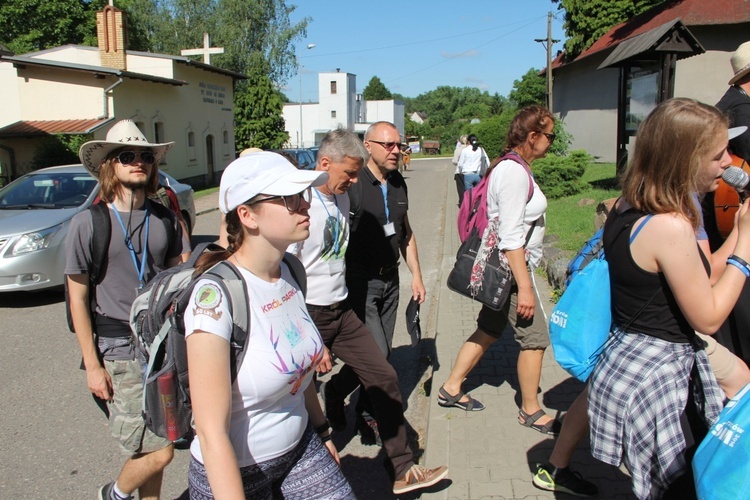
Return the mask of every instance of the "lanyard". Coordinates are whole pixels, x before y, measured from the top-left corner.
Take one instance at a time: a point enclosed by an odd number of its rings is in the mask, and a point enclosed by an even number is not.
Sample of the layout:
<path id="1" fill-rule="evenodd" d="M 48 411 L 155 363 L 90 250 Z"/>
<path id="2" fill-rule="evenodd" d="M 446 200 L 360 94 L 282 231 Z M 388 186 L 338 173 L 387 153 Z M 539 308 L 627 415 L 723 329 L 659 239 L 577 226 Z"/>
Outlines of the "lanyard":
<path id="1" fill-rule="evenodd" d="M 139 288 L 143 288 L 145 284 L 144 280 L 145 270 L 145 265 L 147 258 L 147 253 L 149 229 L 149 212 L 147 207 L 145 211 L 145 220 L 143 252 L 142 254 L 140 268 L 139 267 L 137 261 L 137 257 L 132 244 L 131 237 L 128 233 L 124 225 L 120 215 L 116 207 L 112 206 L 113 211 L 125 235 L 125 243 L 130 253 L 136 273 L 138 274 L 139 284 Z"/>
<path id="2" fill-rule="evenodd" d="M 389 209 L 387 199 L 387 180 L 386 183 L 380 183 L 380 187 L 383 197 L 385 210 L 386 224 L 390 223 L 389 214 Z"/>
<path id="3" fill-rule="evenodd" d="M 333 194 L 333 200 L 337 210 L 337 216 L 335 217 L 331 215 L 326 206 L 325 202 L 322 197 L 319 191 L 316 188 L 314 191 L 320 200 L 323 207 L 326 212 L 329 219 L 334 219 L 334 222 L 332 224 L 333 228 L 334 250 L 334 256 L 338 257 L 340 246 L 339 236 L 341 227 L 340 221 L 338 215 L 341 214 L 337 204 L 337 200 L 335 194 Z"/>

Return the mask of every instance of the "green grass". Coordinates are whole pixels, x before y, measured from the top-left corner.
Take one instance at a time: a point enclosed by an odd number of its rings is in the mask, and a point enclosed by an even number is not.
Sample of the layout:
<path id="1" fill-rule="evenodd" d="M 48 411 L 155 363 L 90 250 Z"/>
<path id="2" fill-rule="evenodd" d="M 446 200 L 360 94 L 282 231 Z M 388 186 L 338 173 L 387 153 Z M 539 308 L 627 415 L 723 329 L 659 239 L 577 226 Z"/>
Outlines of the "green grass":
<path id="1" fill-rule="evenodd" d="M 194 199 L 197 199 L 210 194 L 217 192 L 219 189 L 219 187 L 213 187 L 209 188 L 197 191 L 194 194 Z"/>
<path id="2" fill-rule="evenodd" d="M 592 163 L 587 169 L 582 179 L 589 186 L 582 192 L 575 195 L 548 201 L 546 234 L 558 236 L 559 240 L 554 245 L 561 250 L 573 254 L 579 250 L 583 243 L 594 234 L 594 220 L 596 208 L 601 201 L 615 197 L 619 195 L 619 191 L 616 187 L 615 163 Z M 577 206 L 582 199 L 593 199 L 595 203 L 585 206 Z"/>

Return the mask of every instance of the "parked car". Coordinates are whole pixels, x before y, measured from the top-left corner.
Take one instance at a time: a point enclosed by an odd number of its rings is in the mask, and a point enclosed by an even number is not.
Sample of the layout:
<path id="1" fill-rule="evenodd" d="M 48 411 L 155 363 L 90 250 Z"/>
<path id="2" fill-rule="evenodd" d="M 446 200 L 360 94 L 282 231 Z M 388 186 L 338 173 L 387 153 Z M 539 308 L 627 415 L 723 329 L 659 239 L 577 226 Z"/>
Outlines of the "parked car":
<path id="1" fill-rule="evenodd" d="M 287 148 L 283 149 L 270 150 L 282 154 L 287 154 L 297 161 L 297 168 L 304 170 L 314 170 L 316 167 L 316 159 L 315 154 L 308 149 L 304 148 Z"/>
<path id="2" fill-rule="evenodd" d="M 177 196 L 181 213 L 188 229 L 188 233 L 192 234 L 192 230 L 195 226 L 196 214 L 194 199 L 194 191 L 190 185 L 178 181 L 168 174 L 159 170 L 160 184 L 168 186 L 174 191 Z"/>
<path id="3" fill-rule="evenodd" d="M 99 189 L 98 183 L 81 164 L 45 168 L 31 172 L 0 189 L 0 292 L 33 291 L 62 285 L 64 281 L 65 253 L 65 240 L 71 219 L 78 213 L 88 208 L 96 199 Z M 177 181 L 166 173 L 159 172 L 161 182 L 168 185 L 176 192 L 185 221 L 191 229 L 196 221 L 192 187 Z"/>
<path id="4" fill-rule="evenodd" d="M 312 146 L 314 147 L 309 147 L 308 150 L 312 152 L 317 162 L 317 158 L 318 152 L 320 148 L 319 146 Z"/>

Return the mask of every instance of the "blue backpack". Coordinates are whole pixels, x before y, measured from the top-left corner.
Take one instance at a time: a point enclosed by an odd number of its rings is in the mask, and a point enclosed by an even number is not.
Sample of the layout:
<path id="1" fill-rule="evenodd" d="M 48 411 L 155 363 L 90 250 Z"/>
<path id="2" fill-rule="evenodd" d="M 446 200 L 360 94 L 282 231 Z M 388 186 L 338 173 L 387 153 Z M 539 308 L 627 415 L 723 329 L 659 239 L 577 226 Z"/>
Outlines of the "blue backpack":
<path id="1" fill-rule="evenodd" d="M 562 368 L 580 381 L 585 382 L 591 374 L 608 339 L 612 324 L 609 269 L 602 246 L 603 228 L 584 245 L 579 255 L 585 254 L 587 247 L 593 247 L 598 242 L 600 248 L 570 280 L 570 284 L 566 289 L 549 318 L 549 331 L 555 359 Z M 640 314 L 656 296 L 657 290 L 623 328 L 626 329 Z M 629 238 L 631 244 L 651 217 L 649 214 Z"/>
<path id="2" fill-rule="evenodd" d="M 574 258 L 568 264 L 566 271 L 565 287 L 567 288 L 575 277 L 590 263 L 594 260 L 603 256 L 603 234 L 604 228 L 602 227 L 585 243 Z"/>

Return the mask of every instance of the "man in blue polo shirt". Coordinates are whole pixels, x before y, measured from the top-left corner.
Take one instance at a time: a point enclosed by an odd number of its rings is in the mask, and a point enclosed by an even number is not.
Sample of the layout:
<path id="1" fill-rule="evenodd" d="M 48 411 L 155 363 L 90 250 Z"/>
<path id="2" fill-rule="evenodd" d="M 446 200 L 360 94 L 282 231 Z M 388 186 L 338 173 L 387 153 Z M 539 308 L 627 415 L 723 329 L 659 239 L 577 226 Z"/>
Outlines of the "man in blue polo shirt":
<path id="1" fill-rule="evenodd" d="M 402 255 L 412 275 L 411 287 L 413 298 L 420 304 L 424 302 L 426 294 L 419 263 L 416 239 L 408 220 L 408 195 L 405 180 L 398 170 L 401 143 L 399 131 L 392 123 L 380 121 L 370 126 L 365 135 L 365 146 L 370 154 L 367 165 L 358 173 L 358 182 L 349 189 L 351 231 L 349 247 L 346 254 L 346 278 L 350 302 L 355 312 L 370 330 L 384 355 L 390 356 L 393 339 L 399 296 L 399 260 Z M 358 409 L 367 411 L 368 401 L 360 395 Z M 364 415 L 365 422 L 369 421 L 369 415 Z"/>

